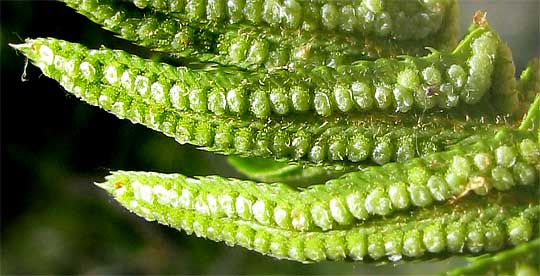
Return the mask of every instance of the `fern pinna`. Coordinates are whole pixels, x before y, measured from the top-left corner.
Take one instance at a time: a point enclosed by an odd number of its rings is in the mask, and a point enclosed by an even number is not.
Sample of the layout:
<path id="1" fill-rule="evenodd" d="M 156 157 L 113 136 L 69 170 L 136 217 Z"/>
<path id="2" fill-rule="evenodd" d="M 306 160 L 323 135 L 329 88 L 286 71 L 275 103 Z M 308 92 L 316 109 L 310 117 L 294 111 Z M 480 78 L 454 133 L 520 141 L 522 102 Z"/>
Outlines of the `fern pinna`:
<path id="1" fill-rule="evenodd" d="M 185 1 L 167 0 L 145 1 L 64 0 L 70 7 L 123 38 L 178 60 L 182 67 L 145 59 L 121 50 L 87 48 L 82 45 L 53 38 L 28 39 L 24 44 L 11 45 L 51 78 L 85 102 L 189 144 L 230 157 L 231 163 L 253 180 L 242 180 L 211 176 L 187 177 L 180 174 L 116 171 L 97 184 L 111 194 L 122 206 L 142 217 L 216 241 L 237 245 L 271 256 L 305 262 L 349 259 L 368 262 L 381 262 L 500 252 L 492 257 L 479 257 L 470 266 L 455 271 L 456 275 L 511 268 L 515 257 L 537 251 L 539 234 L 540 109 L 540 72 L 535 59 L 517 80 L 510 50 L 488 24 L 485 13 L 477 12 L 467 35 L 456 44 L 456 0 L 410 1 L 371 0 L 358 1 L 302 0 L 280 1 Z M 521 259 L 519 267 L 535 269 L 534 256 Z"/>

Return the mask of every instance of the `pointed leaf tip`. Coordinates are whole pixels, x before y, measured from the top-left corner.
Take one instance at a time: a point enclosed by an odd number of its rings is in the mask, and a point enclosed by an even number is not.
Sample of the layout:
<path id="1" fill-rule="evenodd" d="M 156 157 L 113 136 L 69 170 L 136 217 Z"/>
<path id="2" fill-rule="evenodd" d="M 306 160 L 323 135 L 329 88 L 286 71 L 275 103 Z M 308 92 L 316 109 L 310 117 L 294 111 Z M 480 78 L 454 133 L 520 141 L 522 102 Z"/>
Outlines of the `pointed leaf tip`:
<path id="1" fill-rule="evenodd" d="M 115 190 L 115 185 L 108 181 L 104 182 L 101 183 L 99 182 L 94 182 L 95 185 L 105 190 L 109 193 L 113 195 Z"/>
<path id="2" fill-rule="evenodd" d="M 32 44 L 31 41 L 26 41 L 28 42 L 18 44 L 12 43 L 7 44 L 14 49 L 18 51 L 22 51 L 30 48 Z"/>
<path id="3" fill-rule="evenodd" d="M 540 129 L 540 94 L 538 94 L 535 99 L 533 103 L 532 103 L 519 128 L 521 130 L 533 132 L 538 132 Z"/>

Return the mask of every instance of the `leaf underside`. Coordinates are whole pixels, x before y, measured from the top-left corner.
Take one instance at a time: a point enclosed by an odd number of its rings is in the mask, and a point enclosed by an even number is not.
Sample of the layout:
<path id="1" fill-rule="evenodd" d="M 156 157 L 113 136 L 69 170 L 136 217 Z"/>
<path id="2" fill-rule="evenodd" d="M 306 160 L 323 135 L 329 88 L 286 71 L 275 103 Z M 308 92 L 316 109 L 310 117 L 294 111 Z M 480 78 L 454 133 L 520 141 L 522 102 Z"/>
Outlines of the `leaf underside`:
<path id="1" fill-rule="evenodd" d="M 69 6 L 120 37 L 152 50 L 162 52 L 186 66 L 178 66 L 147 60 L 120 50 L 88 49 L 82 45 L 52 38 L 27 40 L 25 44 L 11 45 L 69 92 L 88 103 L 172 137 L 180 143 L 188 143 L 213 152 L 229 155 L 229 163 L 251 180 L 228 179 L 219 176 L 189 177 L 178 174 L 114 171 L 99 185 L 122 205 L 139 216 L 206 238 L 240 246 L 274 257 L 308 263 L 326 260 L 351 260 L 382 263 L 440 258 L 458 255 L 474 256 L 468 266 L 451 271 L 449 275 L 538 273 L 540 226 L 539 184 L 540 166 L 540 72 L 538 59 L 533 59 L 517 81 L 510 51 L 488 24 L 484 12 L 475 14 L 469 33 L 457 44 L 457 5 L 455 0 L 441 0 L 412 2 L 383 0 L 367 1 L 189 1 L 160 1 L 61 0 Z"/>

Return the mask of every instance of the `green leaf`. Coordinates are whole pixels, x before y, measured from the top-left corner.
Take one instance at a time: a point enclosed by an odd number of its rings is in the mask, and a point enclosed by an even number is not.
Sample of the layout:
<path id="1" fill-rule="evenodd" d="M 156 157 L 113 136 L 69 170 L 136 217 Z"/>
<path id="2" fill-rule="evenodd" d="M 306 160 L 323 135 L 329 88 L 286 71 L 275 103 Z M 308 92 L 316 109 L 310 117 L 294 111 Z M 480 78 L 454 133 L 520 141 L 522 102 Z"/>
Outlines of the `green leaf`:
<path id="1" fill-rule="evenodd" d="M 109 191 L 118 202 L 131 211 L 148 220 L 157 222 L 216 241 L 223 241 L 229 245 L 236 245 L 268 255 L 303 262 L 313 262 L 327 259 L 334 260 L 348 259 L 383 262 L 387 260 L 394 261 L 405 259 L 487 252 L 499 250 L 505 246 L 508 239 L 513 246 L 523 243 L 539 236 L 533 229 L 538 226 L 540 212 L 537 189 L 494 193 L 484 197 L 470 196 L 459 199 L 458 203 L 451 202 L 389 217 L 380 217 L 346 226 L 323 230 L 313 228 L 310 211 L 297 198 L 290 188 L 280 185 L 260 185 L 267 190 L 261 192 L 259 196 L 273 197 L 277 200 L 292 200 L 296 202 L 287 209 L 275 208 L 266 201 L 247 196 L 248 186 L 239 181 L 230 182 L 218 177 L 192 179 L 176 174 L 166 174 L 117 171 L 107 177 L 105 182 L 97 185 Z M 239 195 L 224 190 L 242 189 Z M 293 225 L 292 229 L 285 229 L 283 225 Z M 206 187 L 196 192 L 194 187 Z M 213 191 L 219 191 L 215 197 Z"/>
<path id="2" fill-rule="evenodd" d="M 443 150 L 471 136 L 483 134 L 493 134 L 499 129 L 510 126 L 516 122 L 511 119 L 501 120 L 496 115 L 498 111 L 485 102 L 488 96 L 473 109 L 463 107 L 447 112 L 411 112 L 409 116 L 401 116 L 397 113 L 377 112 L 338 114 L 327 117 L 315 116 L 312 111 L 286 116 L 271 116 L 271 111 L 277 108 L 271 97 L 275 91 L 284 92 L 286 102 L 291 98 L 293 105 L 303 106 L 301 98 L 307 103 L 311 102 L 310 92 L 305 89 L 302 97 L 296 97 L 296 88 L 283 86 L 284 90 L 260 90 L 260 80 L 254 80 L 250 87 L 245 85 L 244 74 L 235 69 L 221 68 L 212 70 L 181 67 L 145 60 L 122 51 L 105 49 L 90 50 L 78 44 L 54 39 L 36 39 L 20 45 L 13 46 L 22 52 L 47 75 L 59 81 L 67 90 L 88 103 L 99 106 L 121 118 L 126 118 L 135 123 L 140 123 L 174 138 L 180 143 L 190 143 L 215 152 L 253 157 L 271 158 L 282 161 L 303 162 L 321 165 L 352 167 L 361 164 L 384 164 L 394 160 L 400 162 L 429 153 Z M 494 50 L 496 45 L 487 46 L 482 41 L 495 41 L 493 35 L 485 29 L 478 29 L 465 40 L 461 49 L 479 47 L 476 51 L 483 51 L 484 46 Z M 315 105 L 321 104 L 324 110 L 333 112 L 327 95 L 313 90 Z M 399 79 L 404 85 L 410 85 L 412 72 L 406 69 Z M 376 67 L 380 65 L 399 61 L 382 60 L 371 64 Z M 399 97 L 404 96 L 412 90 L 402 88 Z M 278 74 L 284 78 L 290 74 L 282 71 Z M 468 82 L 455 82 L 466 87 Z M 269 117 L 256 118 L 266 113 Z M 478 78 L 485 80 L 486 76 Z"/>
<path id="3" fill-rule="evenodd" d="M 468 266 L 457 268 L 447 273 L 446 275 L 460 276 L 473 275 L 532 275 L 530 276 L 537 275 L 540 271 L 540 239 L 537 239 L 510 249 L 505 250 L 499 253 L 486 255 L 470 259 Z"/>
<path id="4" fill-rule="evenodd" d="M 270 183 L 278 182 L 287 184 L 298 187 L 305 187 L 317 183 L 321 183 L 333 178 L 339 177 L 348 171 L 346 168 L 329 168 L 301 165 L 292 165 L 285 162 L 280 162 L 268 159 L 254 158 L 244 158 L 236 156 L 228 156 L 228 162 L 237 170 L 249 178 L 253 180 Z"/>
<path id="5" fill-rule="evenodd" d="M 319 14 L 323 11 L 336 11 L 336 2 L 321 5 L 313 2 L 300 4 L 309 7 L 301 10 L 295 9 L 294 16 L 284 16 L 290 10 L 285 7 L 279 7 L 277 1 L 248 1 L 246 6 L 240 12 L 241 18 L 231 24 L 224 17 L 212 18 L 217 7 L 208 4 L 204 1 L 184 6 L 185 2 L 174 1 L 170 4 L 136 2 L 138 6 L 158 6 L 158 10 L 138 9 L 134 6 L 109 0 L 61 0 L 91 20 L 116 33 L 123 38 L 152 49 L 171 53 L 178 56 L 249 68 L 263 67 L 268 69 L 285 68 L 298 69 L 322 65 L 336 66 L 364 58 L 393 57 L 404 54 L 415 55 L 422 55 L 426 53 L 425 45 L 450 50 L 455 44 L 457 32 L 457 5 L 455 0 L 438 0 L 431 4 L 409 3 L 410 13 L 416 15 L 406 16 L 403 12 L 402 2 L 384 1 L 388 11 L 379 12 L 380 20 L 374 20 L 375 14 L 363 5 L 343 3 L 344 12 L 349 11 L 350 17 L 355 17 L 357 27 L 348 32 L 343 30 L 335 31 L 336 25 L 332 24 L 330 29 L 323 27 L 329 24 L 328 18 L 337 18 L 337 14 Z M 303 19 L 305 24 L 296 25 L 296 28 L 279 28 L 278 22 L 286 22 L 292 18 Z M 339 15 L 341 22 L 338 26 L 350 25 L 351 21 Z M 408 28 L 410 21 L 422 24 L 422 28 Z M 243 6 L 243 2 L 226 6 L 234 9 Z M 351 5 L 359 5 L 356 11 L 366 15 L 355 15 Z M 262 16 L 262 9 L 265 14 L 280 10 L 274 15 Z M 260 21 L 267 21 L 271 26 L 264 24 Z M 304 31 L 300 28 L 310 29 Z"/>
<path id="6" fill-rule="evenodd" d="M 64 0 L 67 4 L 128 41 L 184 59 L 186 66 L 177 67 L 106 48 L 95 50 L 54 38 L 29 40 L 13 47 L 28 57 L 43 73 L 59 82 L 69 92 L 88 103 L 174 138 L 180 143 L 189 143 L 210 151 L 230 155 L 231 164 L 251 178 L 273 184 L 211 176 L 188 177 L 179 174 L 115 171 L 98 184 L 129 210 L 150 221 L 156 221 L 197 236 L 236 245 L 268 255 L 303 262 L 350 259 L 378 263 L 482 254 L 516 247 L 492 257 L 480 257 L 469 267 L 453 273 L 462 274 L 484 271 L 539 272 L 529 265 L 522 265 L 531 250 L 538 266 L 539 216 L 540 126 L 540 73 L 538 60 L 533 60 L 516 83 L 511 51 L 489 27 L 483 12 L 476 12 L 469 34 L 451 51 L 457 29 L 455 0 L 413 1 L 370 0 L 366 1 L 227 1 L 190 1 L 132 0 L 134 4 L 105 0 Z M 426 46 L 432 54 L 422 56 Z"/>

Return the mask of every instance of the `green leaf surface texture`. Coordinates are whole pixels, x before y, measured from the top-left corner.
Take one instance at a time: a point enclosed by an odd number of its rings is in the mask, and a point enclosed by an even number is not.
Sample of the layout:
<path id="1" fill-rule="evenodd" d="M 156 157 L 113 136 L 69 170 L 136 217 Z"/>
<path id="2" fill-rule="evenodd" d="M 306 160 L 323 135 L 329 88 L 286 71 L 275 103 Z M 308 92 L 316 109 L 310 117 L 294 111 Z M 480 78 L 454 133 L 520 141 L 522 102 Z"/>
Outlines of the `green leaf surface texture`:
<path id="1" fill-rule="evenodd" d="M 380 10 L 382 20 L 375 21 L 375 14 L 367 9 L 366 4 L 343 3 L 347 10 L 357 10 L 343 18 L 334 12 L 333 17 L 348 21 L 358 26 L 349 32 L 340 30 L 334 27 L 325 32 L 320 32 L 325 23 L 320 20 L 322 16 L 320 5 L 310 1 L 301 4 L 310 8 L 303 9 L 305 22 L 300 28 L 286 28 L 264 24 L 253 24 L 248 18 L 252 16 L 263 18 L 259 15 L 264 8 L 265 13 L 276 11 L 280 18 L 268 19 L 273 20 L 286 21 L 297 15 L 296 11 L 290 16 L 287 7 L 277 7 L 278 1 L 247 1 L 242 5 L 233 1 L 227 6 L 238 10 L 241 6 L 242 19 L 230 21 L 211 17 L 215 6 L 205 1 L 196 1 L 192 4 L 180 1 L 166 5 L 138 2 L 134 5 L 116 1 L 80 0 L 63 0 L 66 4 L 106 29 L 116 33 L 121 37 L 146 47 L 184 57 L 196 56 L 198 60 L 230 64 L 248 68 L 311 67 L 317 65 L 335 65 L 346 64 L 361 58 L 375 58 L 383 56 L 394 56 L 406 54 L 419 55 L 426 52 L 425 46 L 441 49 L 452 49 L 456 40 L 456 20 L 457 6 L 455 1 L 434 1 L 431 5 L 413 1 L 408 4 L 397 1 L 386 1 L 393 15 Z M 409 17 L 405 14 L 417 12 L 417 16 L 411 19 L 425 26 L 413 33 L 411 28 L 406 28 Z M 158 8 L 139 9 L 135 6 L 153 6 Z M 390 32 L 391 26 L 396 26 L 395 30 L 399 35 Z M 331 10 L 336 12 L 334 3 L 340 5 L 340 1 L 333 3 Z M 366 24 L 359 13 L 365 13 Z M 290 1 L 283 5 L 292 4 L 296 1 Z M 220 1 L 223 8 L 225 1 Z M 363 32 L 361 29 L 374 31 Z"/>
<path id="2" fill-rule="evenodd" d="M 211 71 L 211 76 L 187 67 L 176 67 L 163 63 L 148 61 L 118 50 L 90 50 L 78 44 L 49 38 L 32 40 L 18 46 L 45 74 L 57 80 L 67 90 L 88 103 L 99 106 L 121 118 L 125 118 L 162 132 L 182 143 L 190 143 L 219 153 L 287 160 L 323 165 L 346 167 L 359 163 L 370 164 L 384 164 L 394 160 L 399 162 L 444 149 L 466 138 L 482 133 L 493 133 L 499 129 L 517 124 L 509 115 L 501 115 L 490 105 L 482 102 L 473 110 L 458 108 L 449 112 L 413 112 L 406 117 L 393 113 L 382 115 L 378 113 L 358 113 L 322 118 L 314 117 L 308 112 L 292 116 L 258 118 L 245 114 L 247 109 L 258 110 L 261 106 L 257 91 L 250 97 L 245 96 L 246 89 L 234 88 L 212 101 L 212 94 L 204 89 L 192 89 L 189 84 L 199 87 L 201 83 L 208 85 L 220 80 L 228 81 L 236 75 L 227 73 L 227 69 Z M 229 100 L 225 105 L 233 114 L 211 113 L 223 98 Z M 185 81 L 167 82 L 156 80 L 158 76 L 171 80 L 178 79 Z M 120 65 L 106 65 L 106 60 Z M 251 99 L 252 103 L 250 108 L 246 98 Z"/>
<path id="3" fill-rule="evenodd" d="M 115 171 L 96 184 L 110 194 L 119 204 L 139 216 L 203 238 L 245 248 L 273 257 L 307 263 L 329 260 L 350 260 L 384 264 L 470 255 L 470 265 L 450 271 L 448 275 L 500 274 L 537 275 L 540 246 L 540 61 L 535 57 L 516 80 L 511 50 L 488 24 L 485 13 L 477 12 L 467 35 L 457 44 L 457 0 L 402 1 L 386 0 L 63 0 L 69 7 L 122 38 L 168 58 L 168 63 L 143 58 L 123 50 L 90 49 L 81 44 L 53 38 L 27 39 L 23 44 L 11 45 L 71 94 L 89 104 L 175 139 L 179 143 L 196 145 L 199 149 L 229 156 L 229 163 L 250 180 L 223 177 L 218 175 L 189 177 L 179 173 Z"/>

